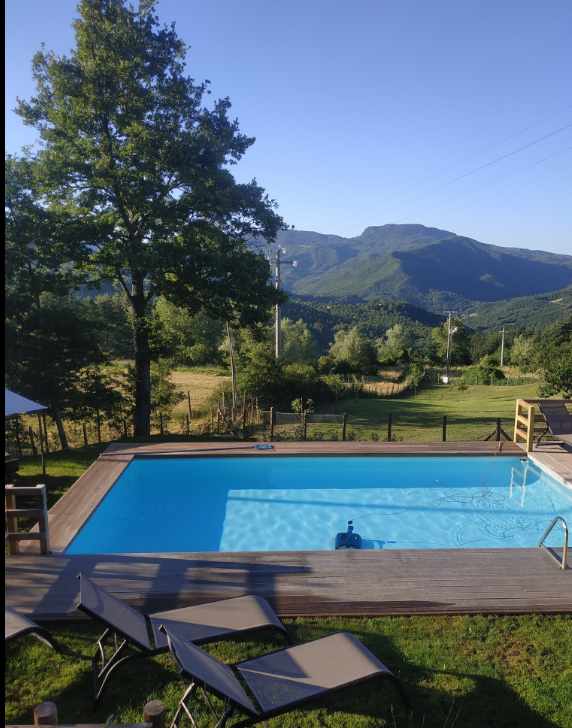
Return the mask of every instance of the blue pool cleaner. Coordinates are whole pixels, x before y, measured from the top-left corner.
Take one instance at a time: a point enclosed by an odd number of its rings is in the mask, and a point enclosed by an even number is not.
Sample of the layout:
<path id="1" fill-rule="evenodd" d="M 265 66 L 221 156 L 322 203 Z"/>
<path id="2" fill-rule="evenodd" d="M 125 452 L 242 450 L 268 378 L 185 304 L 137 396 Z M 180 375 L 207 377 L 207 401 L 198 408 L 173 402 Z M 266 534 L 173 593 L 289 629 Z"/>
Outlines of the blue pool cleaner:
<path id="1" fill-rule="evenodd" d="M 353 527 L 353 521 L 349 520 L 348 525 L 347 532 L 341 532 L 336 535 L 335 544 L 335 550 L 344 549 L 362 549 L 362 539 L 360 535 L 354 532 Z"/>

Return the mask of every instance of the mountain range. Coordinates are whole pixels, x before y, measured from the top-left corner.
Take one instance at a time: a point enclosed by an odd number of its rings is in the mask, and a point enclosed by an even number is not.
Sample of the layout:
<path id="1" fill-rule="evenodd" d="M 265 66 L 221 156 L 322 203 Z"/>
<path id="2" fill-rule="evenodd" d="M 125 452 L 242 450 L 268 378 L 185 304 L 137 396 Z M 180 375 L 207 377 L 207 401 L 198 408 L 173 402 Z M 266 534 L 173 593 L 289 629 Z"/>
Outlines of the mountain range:
<path id="1" fill-rule="evenodd" d="M 284 266 L 282 270 L 283 285 L 288 291 L 305 297 L 361 301 L 384 299 L 407 302 L 440 313 L 449 308 L 468 310 L 476 303 L 497 301 L 557 291 L 572 285 L 572 256 L 487 244 L 449 231 L 416 224 L 388 224 L 366 228 L 361 235 L 351 238 L 293 229 L 280 231 L 277 242 L 287 250 L 287 257 L 298 261 L 298 267 Z"/>

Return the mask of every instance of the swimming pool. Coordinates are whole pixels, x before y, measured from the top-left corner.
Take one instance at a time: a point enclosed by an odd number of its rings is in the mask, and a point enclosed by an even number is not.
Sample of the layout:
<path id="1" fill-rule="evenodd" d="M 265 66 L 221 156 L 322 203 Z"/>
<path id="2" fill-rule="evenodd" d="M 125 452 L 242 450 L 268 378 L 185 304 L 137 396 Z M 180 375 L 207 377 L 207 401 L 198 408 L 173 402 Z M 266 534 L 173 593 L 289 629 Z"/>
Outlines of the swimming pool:
<path id="1" fill-rule="evenodd" d="M 274 456 L 135 458 L 120 476 L 66 549 L 66 554 L 219 551 L 333 550 L 336 533 L 346 530 L 348 520 L 353 520 L 355 531 L 361 535 L 364 548 L 379 549 L 534 547 L 552 516 L 559 515 L 572 520 L 572 491 L 526 459 L 507 457 Z M 559 545 L 557 533 L 552 545 Z"/>

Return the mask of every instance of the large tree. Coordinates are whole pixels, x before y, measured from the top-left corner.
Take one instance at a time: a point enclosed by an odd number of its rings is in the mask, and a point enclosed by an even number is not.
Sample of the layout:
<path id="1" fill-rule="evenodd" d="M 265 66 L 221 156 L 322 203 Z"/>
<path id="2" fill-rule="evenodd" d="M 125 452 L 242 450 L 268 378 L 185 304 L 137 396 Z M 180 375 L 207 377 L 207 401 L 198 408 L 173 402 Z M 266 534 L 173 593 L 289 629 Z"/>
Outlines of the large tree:
<path id="1" fill-rule="evenodd" d="M 267 260 L 247 250 L 246 240 L 256 235 L 272 241 L 284 221 L 275 213 L 275 204 L 255 181 L 239 185 L 229 170 L 255 140 L 240 133 L 237 121 L 229 118 L 230 103 L 227 98 L 207 105 L 208 82 L 196 83 L 184 73 L 187 48 L 172 26 L 160 25 L 153 0 L 141 0 L 135 9 L 124 0 L 80 0 L 75 28 L 76 45 L 68 57 L 40 50 L 32 60 L 37 92 L 29 101 L 19 101 L 17 111 L 27 123 L 38 128 L 43 146 L 38 154 L 46 206 L 64 214 L 75 240 L 74 261 L 95 278 L 119 281 L 132 307 L 136 379 L 135 434 L 143 438 L 149 437 L 150 385 L 149 313 L 152 301 L 160 294 L 193 312 L 204 309 L 222 319 L 246 326 L 261 320 L 277 295 L 270 284 Z"/>
<path id="2" fill-rule="evenodd" d="M 28 157 L 18 158 L 8 156 L 5 161 L 5 302 L 6 306 L 5 329 L 5 365 L 7 384 L 17 391 L 47 405 L 56 424 L 63 449 L 68 445 L 62 417 L 77 414 L 79 410 L 89 408 L 90 402 L 103 409 L 113 403 L 113 396 L 100 370 L 104 357 L 92 333 L 93 321 L 76 301 L 71 299 L 69 294 L 81 281 L 69 263 L 71 242 L 67 238 L 67 225 L 60 215 L 53 214 L 40 204 L 34 161 Z"/>

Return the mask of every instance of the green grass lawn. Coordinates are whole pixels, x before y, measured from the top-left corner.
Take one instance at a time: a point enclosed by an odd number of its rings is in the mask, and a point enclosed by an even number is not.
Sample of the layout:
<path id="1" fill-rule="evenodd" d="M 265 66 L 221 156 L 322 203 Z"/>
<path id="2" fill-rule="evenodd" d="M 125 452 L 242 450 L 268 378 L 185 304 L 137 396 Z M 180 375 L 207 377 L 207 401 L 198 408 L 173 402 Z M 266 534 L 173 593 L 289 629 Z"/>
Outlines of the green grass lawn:
<path id="1" fill-rule="evenodd" d="M 572 726 L 572 620 L 566 617 L 502 617 L 464 616 L 460 617 L 395 617 L 368 619 L 306 619 L 286 621 L 295 642 L 304 642 L 342 629 L 354 633 L 399 676 L 412 703 L 412 713 L 405 712 L 392 685 L 380 682 L 349 689 L 322 705 L 309 707 L 269 722 L 269 726 L 291 728 L 331 726 L 353 728 L 405 728 L 543 728 Z M 8 648 L 6 660 L 6 723 L 32 723 L 32 707 L 47 698 L 57 702 L 60 722 L 103 722 L 113 713 L 116 722 L 140 722 L 143 706 L 149 699 L 161 699 L 167 706 L 170 719 L 185 685 L 169 654 L 131 664 L 118 671 L 98 710 L 91 706 L 89 664 L 58 655 L 32 638 L 26 638 Z M 227 642 L 208 648 L 212 653 L 231 663 L 281 647 L 278 642 Z M 91 625 L 54 627 L 54 632 L 67 646 L 90 655 L 97 630 Z M 199 709 L 203 725 L 215 725 L 203 707 Z"/>
<path id="2" fill-rule="evenodd" d="M 443 415 L 448 417 L 447 440 L 470 440 L 481 439 L 495 428 L 494 420 L 499 416 L 506 433 L 512 436 L 515 402 L 518 398 L 533 398 L 537 396 L 537 384 L 527 384 L 515 386 L 470 385 L 463 391 L 452 385 L 436 385 L 421 389 L 416 395 L 392 398 L 381 398 L 365 397 L 340 400 L 335 407 L 338 412 L 347 412 L 349 416 L 349 430 L 356 439 L 369 439 L 377 434 L 382 440 L 386 439 L 388 414 L 392 413 L 394 437 L 401 441 L 441 441 Z"/>

